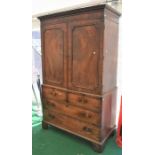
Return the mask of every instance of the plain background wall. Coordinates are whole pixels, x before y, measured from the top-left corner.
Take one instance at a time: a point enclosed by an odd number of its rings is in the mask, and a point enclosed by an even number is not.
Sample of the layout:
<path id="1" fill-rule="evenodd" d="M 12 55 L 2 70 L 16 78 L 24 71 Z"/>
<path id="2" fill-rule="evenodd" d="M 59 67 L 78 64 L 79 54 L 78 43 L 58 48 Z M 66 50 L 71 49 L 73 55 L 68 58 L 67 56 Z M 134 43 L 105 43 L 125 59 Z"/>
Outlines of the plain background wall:
<path id="1" fill-rule="evenodd" d="M 38 14 L 46 13 L 64 10 L 71 8 L 82 6 L 83 4 L 90 5 L 97 4 L 105 2 L 105 0 L 32 0 L 32 15 L 34 16 Z"/>

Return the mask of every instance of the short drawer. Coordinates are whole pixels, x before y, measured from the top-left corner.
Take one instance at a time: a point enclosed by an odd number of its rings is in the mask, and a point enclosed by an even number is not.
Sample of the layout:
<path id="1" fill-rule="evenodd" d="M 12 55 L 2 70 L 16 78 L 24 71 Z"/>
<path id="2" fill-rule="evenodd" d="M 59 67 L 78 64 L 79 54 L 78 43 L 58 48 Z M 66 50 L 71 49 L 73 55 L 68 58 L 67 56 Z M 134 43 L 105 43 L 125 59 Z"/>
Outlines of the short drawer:
<path id="1" fill-rule="evenodd" d="M 90 96 L 84 95 L 73 93 L 69 93 L 68 96 L 68 100 L 69 102 L 78 106 L 80 106 L 93 111 L 100 112 L 101 110 L 101 102 L 102 102 L 101 98 L 92 97 Z"/>
<path id="2" fill-rule="evenodd" d="M 54 112 L 50 113 L 47 110 L 44 117 L 44 121 L 48 122 L 48 123 L 56 126 L 57 127 L 61 128 L 61 129 L 69 131 L 76 134 L 77 135 L 84 137 L 93 139 L 99 141 L 100 139 L 100 129 L 90 124 L 80 121 L 64 115 Z"/>
<path id="3" fill-rule="evenodd" d="M 98 126 L 100 126 L 101 119 L 99 118 L 101 117 L 99 113 L 94 112 L 87 110 L 81 108 L 73 105 L 69 103 L 65 102 L 63 102 L 59 103 L 59 101 L 55 101 L 48 99 L 46 99 L 44 104 L 45 105 L 44 107 L 49 110 L 49 112 L 55 111 L 55 112 L 59 113 L 75 118 L 92 124 Z"/>
<path id="4" fill-rule="evenodd" d="M 42 89 L 43 87 L 42 91 L 43 95 L 42 93 L 43 97 L 43 98 L 47 98 L 56 100 L 60 100 L 65 101 L 66 99 L 66 92 L 62 90 L 50 87 L 45 86 L 47 87 L 43 86 Z"/>

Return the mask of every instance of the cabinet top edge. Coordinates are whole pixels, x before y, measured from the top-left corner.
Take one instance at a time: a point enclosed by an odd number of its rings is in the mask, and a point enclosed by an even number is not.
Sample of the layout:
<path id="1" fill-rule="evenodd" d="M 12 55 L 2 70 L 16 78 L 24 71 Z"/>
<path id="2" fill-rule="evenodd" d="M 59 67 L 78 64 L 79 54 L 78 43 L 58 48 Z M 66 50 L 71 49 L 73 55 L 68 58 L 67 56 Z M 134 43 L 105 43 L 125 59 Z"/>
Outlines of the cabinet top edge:
<path id="1" fill-rule="evenodd" d="M 97 5 L 86 7 L 80 8 L 72 10 L 65 11 L 53 13 L 40 16 L 36 17 L 40 20 L 42 20 L 50 18 L 58 17 L 63 16 L 76 14 L 85 12 L 90 11 L 102 10 L 106 9 L 109 10 L 117 15 L 118 17 L 121 16 L 121 13 L 115 9 L 110 6 L 106 4 L 101 4 L 103 5 L 99 4 L 101 5 Z"/>

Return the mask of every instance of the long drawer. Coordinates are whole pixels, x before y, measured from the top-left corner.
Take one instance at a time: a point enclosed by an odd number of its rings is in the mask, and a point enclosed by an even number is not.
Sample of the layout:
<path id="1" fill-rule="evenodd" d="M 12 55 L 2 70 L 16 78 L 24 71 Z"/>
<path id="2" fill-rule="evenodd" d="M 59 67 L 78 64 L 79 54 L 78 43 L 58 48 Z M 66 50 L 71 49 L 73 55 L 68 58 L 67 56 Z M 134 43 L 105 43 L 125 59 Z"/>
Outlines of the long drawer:
<path id="1" fill-rule="evenodd" d="M 70 116 L 71 117 L 87 122 L 97 126 L 100 126 L 101 122 L 100 114 L 98 113 L 83 109 L 79 107 L 73 105 L 69 103 L 65 102 L 61 103 L 63 102 L 55 101 L 50 99 L 46 99 L 44 102 L 45 105 L 44 108 L 48 109 L 49 112 L 55 111 L 55 112 Z"/>
<path id="2" fill-rule="evenodd" d="M 48 123 L 49 124 L 51 124 L 56 125 L 56 126 L 61 128 L 64 129 L 71 131 L 73 133 L 81 135 L 85 137 L 90 138 L 95 140 L 100 141 L 100 129 L 90 124 L 80 121 L 64 115 L 60 114 L 56 112 L 52 112 L 52 113 L 47 110 L 44 110 L 44 121 Z"/>

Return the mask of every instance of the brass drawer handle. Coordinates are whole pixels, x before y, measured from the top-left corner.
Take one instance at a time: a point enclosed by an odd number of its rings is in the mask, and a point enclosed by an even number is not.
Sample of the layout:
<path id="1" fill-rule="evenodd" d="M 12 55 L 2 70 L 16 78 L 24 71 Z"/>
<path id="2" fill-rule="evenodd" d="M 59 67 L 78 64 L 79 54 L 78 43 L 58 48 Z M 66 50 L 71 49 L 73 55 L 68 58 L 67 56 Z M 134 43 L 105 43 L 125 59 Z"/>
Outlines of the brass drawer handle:
<path id="1" fill-rule="evenodd" d="M 84 98 L 83 103 L 87 103 L 88 102 L 86 98 L 85 100 Z"/>
<path id="2" fill-rule="evenodd" d="M 85 112 L 80 112 L 79 115 L 81 117 L 86 117 L 87 116 Z"/>
<path id="3" fill-rule="evenodd" d="M 49 106 L 53 107 L 57 107 L 56 106 L 54 103 L 50 103 Z"/>
<path id="4" fill-rule="evenodd" d="M 51 107 L 55 107 L 57 106 L 53 103 L 49 104 Z"/>
<path id="5" fill-rule="evenodd" d="M 90 117 L 92 117 L 91 114 L 83 112 L 81 112 L 79 113 L 80 117 L 92 118 Z"/>
<path id="6" fill-rule="evenodd" d="M 57 94 L 58 93 L 54 90 L 51 92 L 49 93 L 53 96 L 56 96 Z"/>
<path id="7" fill-rule="evenodd" d="M 78 102 L 83 103 L 87 103 L 88 102 L 87 99 L 80 97 L 78 100 Z"/>
<path id="8" fill-rule="evenodd" d="M 78 102 L 82 102 L 82 98 L 80 97 L 78 100 Z"/>
<path id="9" fill-rule="evenodd" d="M 65 104 L 66 107 L 69 107 L 69 104 Z"/>
<path id="10" fill-rule="evenodd" d="M 55 92 L 54 91 L 53 96 L 57 96 L 57 93 Z"/>
<path id="11" fill-rule="evenodd" d="M 61 96 L 63 94 L 60 92 L 55 94 Z"/>
<path id="12" fill-rule="evenodd" d="M 49 116 L 52 120 L 53 119 L 56 117 L 53 115 L 49 114 Z"/>
<path id="13" fill-rule="evenodd" d="M 53 103 L 49 105 L 52 107 L 56 107 L 57 106 Z"/>
<path id="14" fill-rule="evenodd" d="M 87 113 L 87 115 L 85 115 L 89 118 L 92 118 L 92 115 Z"/>
<path id="15" fill-rule="evenodd" d="M 87 132 L 90 132 L 91 134 L 92 130 L 92 129 L 88 127 L 85 126 L 84 128 L 83 126 L 83 130 Z"/>
<path id="16" fill-rule="evenodd" d="M 84 95 L 78 98 L 78 102 L 83 103 L 87 103 L 88 101 L 85 97 Z"/>

